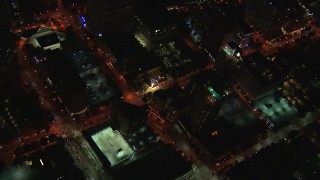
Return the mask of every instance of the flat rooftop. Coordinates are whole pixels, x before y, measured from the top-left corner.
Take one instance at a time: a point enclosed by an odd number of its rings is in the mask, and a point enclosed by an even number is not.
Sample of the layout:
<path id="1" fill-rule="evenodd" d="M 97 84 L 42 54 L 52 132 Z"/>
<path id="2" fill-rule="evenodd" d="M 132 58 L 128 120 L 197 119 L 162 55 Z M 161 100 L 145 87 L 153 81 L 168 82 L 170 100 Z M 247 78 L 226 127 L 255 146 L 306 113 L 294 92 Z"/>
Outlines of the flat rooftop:
<path id="1" fill-rule="evenodd" d="M 58 93 L 67 107 L 71 113 L 75 113 L 81 111 L 87 106 L 88 98 L 86 94 L 86 86 L 76 71 L 72 66 L 72 64 L 68 61 L 68 57 L 60 51 L 49 51 L 47 54 L 47 61 L 44 61 L 43 66 L 44 64 L 44 69 L 48 74 L 53 83 L 53 84 L 57 86 Z"/>
<path id="2" fill-rule="evenodd" d="M 260 53 L 256 52 L 244 58 L 244 64 L 245 66 L 263 86 L 267 86 L 282 79 L 284 76 L 283 69 L 275 64 L 270 62 L 267 58 Z"/>
<path id="3" fill-rule="evenodd" d="M 191 167 L 192 163 L 190 161 L 188 162 L 182 157 L 180 155 L 171 145 L 166 145 L 160 142 L 160 143 L 153 147 L 152 149 L 148 148 L 144 151 L 144 155 L 136 160 L 128 164 L 117 169 L 114 169 L 111 173 L 115 179 L 123 180 L 127 179 L 142 180 L 172 180 L 177 178 L 183 175 L 188 172 L 192 169 Z"/>
<path id="4" fill-rule="evenodd" d="M 236 95 L 232 94 L 226 97 L 224 102 L 221 108 L 220 109 L 218 116 L 222 116 L 227 119 L 229 120 L 242 113 L 247 110 L 247 108 L 246 106 Z"/>
<path id="5" fill-rule="evenodd" d="M 271 121 L 276 125 L 281 125 L 287 122 L 293 117 L 296 115 L 297 111 L 294 107 L 292 107 L 286 99 L 282 97 L 277 97 L 273 94 L 266 96 L 259 100 L 256 104 Z"/>
<path id="6" fill-rule="evenodd" d="M 112 167 L 123 161 L 128 158 L 132 155 L 134 154 L 134 152 L 131 148 L 127 142 L 122 136 L 119 131 L 115 130 L 114 131 L 111 127 L 107 127 L 107 128 L 101 130 L 91 136 L 91 137 L 100 150 L 106 157 L 110 163 L 111 168 Z"/>
<path id="7" fill-rule="evenodd" d="M 81 73 L 91 69 L 97 66 L 98 64 L 94 58 L 90 53 L 85 50 L 78 50 L 80 51 L 76 51 L 72 53 L 70 53 L 70 55 L 72 60 L 72 64 L 73 64 L 78 73 Z"/>
<path id="8" fill-rule="evenodd" d="M 135 37 L 128 32 L 124 31 L 126 32 L 119 32 L 116 36 L 110 37 L 112 38 L 107 39 L 107 43 L 110 48 L 112 52 L 118 60 L 122 60 L 123 59 L 132 57 L 137 55 L 146 53 L 146 51 L 135 38 Z"/>
<path id="9" fill-rule="evenodd" d="M 100 103 L 104 102 L 108 100 L 115 95 L 114 87 L 112 85 L 100 71 L 98 67 L 96 67 L 80 74 L 80 76 L 86 84 L 87 92 L 89 96 L 88 100 L 91 105 L 96 105 Z"/>
<path id="10" fill-rule="evenodd" d="M 41 47 L 45 47 L 60 43 L 60 40 L 57 34 L 56 33 L 52 33 L 50 34 L 36 38 Z"/>

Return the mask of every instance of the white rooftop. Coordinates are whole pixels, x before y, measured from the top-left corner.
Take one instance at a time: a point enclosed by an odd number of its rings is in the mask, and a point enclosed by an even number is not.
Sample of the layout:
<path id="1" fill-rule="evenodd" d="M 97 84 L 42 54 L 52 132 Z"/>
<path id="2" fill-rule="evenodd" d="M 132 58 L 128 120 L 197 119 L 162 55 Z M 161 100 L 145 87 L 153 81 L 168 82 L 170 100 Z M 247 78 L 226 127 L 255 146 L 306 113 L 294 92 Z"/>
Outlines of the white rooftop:
<path id="1" fill-rule="evenodd" d="M 107 127 L 91 136 L 91 137 L 99 148 L 107 158 L 111 165 L 111 167 L 130 157 L 134 152 L 131 148 L 127 142 L 122 136 L 118 130 L 114 131 L 111 127 Z"/>

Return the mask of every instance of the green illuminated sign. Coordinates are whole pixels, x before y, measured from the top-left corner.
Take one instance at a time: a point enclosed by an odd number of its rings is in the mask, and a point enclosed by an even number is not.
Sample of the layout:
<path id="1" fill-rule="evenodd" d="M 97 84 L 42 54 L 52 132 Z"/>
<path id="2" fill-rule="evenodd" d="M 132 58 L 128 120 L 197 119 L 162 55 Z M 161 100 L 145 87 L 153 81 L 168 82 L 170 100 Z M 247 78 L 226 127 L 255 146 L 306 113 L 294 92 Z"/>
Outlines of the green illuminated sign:
<path id="1" fill-rule="evenodd" d="M 218 100 L 222 100 L 222 97 L 211 87 L 206 88 L 208 89 L 208 90 L 212 95 L 213 96 Z"/>

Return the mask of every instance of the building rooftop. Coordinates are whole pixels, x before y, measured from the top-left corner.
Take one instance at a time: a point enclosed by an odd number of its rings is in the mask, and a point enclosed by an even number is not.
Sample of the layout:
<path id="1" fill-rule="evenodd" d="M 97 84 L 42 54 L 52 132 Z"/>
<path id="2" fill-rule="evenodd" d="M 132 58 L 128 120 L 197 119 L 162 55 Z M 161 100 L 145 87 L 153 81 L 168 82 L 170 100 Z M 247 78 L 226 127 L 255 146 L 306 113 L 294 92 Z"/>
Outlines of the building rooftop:
<path id="1" fill-rule="evenodd" d="M 265 57 L 260 53 L 256 52 L 250 55 L 249 55 L 244 58 L 244 63 L 245 65 L 248 69 L 257 79 L 260 83 L 264 85 L 268 85 L 280 80 L 282 77 L 283 79 L 283 74 L 286 70 L 279 66 L 275 63 L 273 63 Z"/>
<path id="2" fill-rule="evenodd" d="M 157 0 L 150 1 L 148 0 L 138 0 L 137 3 L 136 8 L 138 16 L 141 17 L 141 18 L 152 31 L 156 31 L 169 26 L 172 25 L 172 18 L 169 13 L 165 8 L 161 1 Z"/>
<path id="3" fill-rule="evenodd" d="M 135 37 L 128 32 L 120 32 L 115 36 L 114 36 L 111 38 L 107 39 L 107 43 L 110 48 L 112 52 L 118 60 L 123 60 L 121 59 L 127 58 L 144 53 L 146 52 L 146 51 L 135 38 Z"/>
<path id="4" fill-rule="evenodd" d="M 75 51 L 71 53 L 69 53 L 69 58 L 70 62 L 75 70 L 79 75 L 86 86 L 89 102 L 92 105 L 96 105 L 100 103 L 104 102 L 114 95 L 115 95 L 115 89 L 107 79 L 100 71 L 99 66 L 98 68 L 98 63 L 91 53 L 84 49 L 81 50 Z"/>
<path id="5" fill-rule="evenodd" d="M 160 145 L 153 150 L 148 152 L 142 157 L 135 161 L 123 166 L 120 168 L 113 171 L 112 173 L 115 179 L 131 179 L 148 180 L 152 179 L 154 180 L 175 179 L 183 175 L 191 170 L 191 162 L 186 162 L 177 152 L 171 145 L 158 144 Z"/>
<path id="6" fill-rule="evenodd" d="M 249 111 L 247 106 L 241 101 L 241 99 L 234 94 L 230 94 L 224 98 L 223 103 L 217 116 L 212 118 L 207 122 L 202 131 L 198 132 L 195 132 L 195 135 L 204 146 L 214 155 L 220 155 L 227 150 L 232 149 L 244 143 L 249 139 L 262 132 L 265 128 L 264 123 L 256 118 L 253 112 Z M 213 135 L 216 131 L 217 135 Z"/>
<path id="7" fill-rule="evenodd" d="M 35 27 L 37 28 L 32 28 L 24 31 L 22 32 L 21 37 L 25 38 L 29 38 L 33 36 L 33 35 L 37 33 L 40 27 Z"/>
<path id="8" fill-rule="evenodd" d="M 128 142 L 133 149 L 134 151 L 138 151 L 147 148 L 152 144 L 158 142 L 159 138 L 157 138 L 155 134 L 154 134 L 152 130 L 146 127 L 143 127 L 139 129 L 139 130 L 129 136 L 131 137 L 128 138 Z"/>
<path id="9" fill-rule="evenodd" d="M 246 91 L 249 96 L 250 97 L 254 99 L 260 95 L 263 90 L 263 85 L 255 78 L 253 74 L 246 69 L 244 69 L 240 75 L 239 77 L 238 82 L 241 88 L 242 88 Z"/>
<path id="10" fill-rule="evenodd" d="M 274 94 L 270 94 L 270 95 L 265 96 L 260 99 L 256 102 L 257 107 L 259 107 L 263 112 L 266 116 L 266 117 L 270 119 L 273 124 L 278 125 L 282 125 L 285 123 L 290 121 L 292 117 L 296 116 L 297 111 L 294 107 L 290 105 L 288 101 L 285 98 L 281 97 L 277 98 Z"/>
<path id="11" fill-rule="evenodd" d="M 91 136 L 91 137 L 96 144 L 99 148 L 100 150 L 106 157 L 110 163 L 111 167 L 112 167 L 118 164 L 128 158 L 134 154 L 134 152 L 131 148 L 127 142 L 122 136 L 119 131 L 115 130 L 114 130 L 110 127 L 106 127 L 108 128 L 103 129 L 96 133 Z"/>
<path id="12" fill-rule="evenodd" d="M 22 38 L 26 38 L 26 39 L 30 38 L 34 35 L 45 32 L 52 31 L 54 30 L 48 27 L 45 27 L 39 26 L 34 28 L 28 29 L 23 31 L 21 35 Z"/>
<path id="13" fill-rule="evenodd" d="M 121 68 L 122 66 L 126 73 L 131 73 L 133 74 L 128 74 L 128 77 L 126 78 L 133 79 L 136 77 L 134 76 L 138 76 L 147 72 L 148 71 L 161 66 L 161 62 L 159 58 L 155 55 L 151 53 L 149 53 L 142 56 L 140 56 L 136 58 L 126 59 L 126 60 L 121 62 Z"/>
<path id="14" fill-rule="evenodd" d="M 207 57 L 204 56 L 195 50 L 190 48 L 185 41 L 178 37 L 174 36 L 168 38 L 164 40 L 153 50 L 155 53 L 161 60 L 162 65 L 166 72 L 167 73 L 174 77 L 179 77 L 197 69 L 205 67 L 207 65 L 208 61 Z"/>
<path id="15" fill-rule="evenodd" d="M 60 43 L 60 40 L 57 34 L 56 33 L 53 33 L 39 37 L 36 38 L 41 47 L 46 47 L 56 44 Z"/>
<path id="16" fill-rule="evenodd" d="M 81 50 L 70 53 L 70 55 L 73 61 L 72 62 L 72 63 L 77 71 L 80 73 L 84 72 L 97 66 L 98 63 L 95 60 L 92 56 L 93 55 L 89 54 L 86 50 Z"/>
<path id="17" fill-rule="evenodd" d="M 57 90 L 59 95 L 67 107 L 70 113 L 75 113 L 80 111 L 84 109 L 87 105 L 86 85 L 85 84 L 80 77 L 77 72 L 72 66 L 65 55 L 59 51 L 52 51 L 54 52 L 49 51 L 47 60 L 44 65 L 53 84 L 57 86 Z"/>
<path id="18" fill-rule="evenodd" d="M 89 96 L 89 103 L 92 105 L 96 105 L 100 103 L 104 102 L 108 100 L 116 94 L 114 86 L 107 79 L 100 71 L 98 67 L 96 67 L 85 71 L 86 72 L 80 74 L 80 76 L 85 83 L 86 85 L 87 93 Z"/>
<path id="19" fill-rule="evenodd" d="M 220 109 L 218 116 L 223 116 L 225 119 L 230 120 L 236 116 L 247 110 L 247 108 L 245 104 L 234 94 L 232 94 L 226 97 L 224 102 L 221 108 Z"/>

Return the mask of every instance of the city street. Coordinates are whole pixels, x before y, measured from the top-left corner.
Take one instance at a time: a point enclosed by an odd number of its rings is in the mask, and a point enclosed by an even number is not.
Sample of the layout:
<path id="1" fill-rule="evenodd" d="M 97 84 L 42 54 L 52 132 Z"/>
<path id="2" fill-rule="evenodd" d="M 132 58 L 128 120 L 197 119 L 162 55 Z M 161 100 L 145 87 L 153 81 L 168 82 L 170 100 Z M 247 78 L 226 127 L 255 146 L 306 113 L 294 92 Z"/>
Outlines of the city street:
<path id="1" fill-rule="evenodd" d="M 67 138 L 66 146 L 71 155 L 78 166 L 84 173 L 87 179 L 104 180 L 110 179 L 110 176 L 103 170 L 103 166 L 100 160 L 90 146 L 86 141 L 82 134 L 79 132 L 75 132 L 75 133 L 71 138 Z"/>
<path id="2" fill-rule="evenodd" d="M 226 159 L 223 163 L 217 164 L 215 164 L 213 168 L 214 168 L 216 172 L 219 172 L 219 174 L 222 174 L 237 163 L 244 161 L 257 153 L 262 149 L 272 145 L 286 138 L 290 132 L 299 130 L 311 123 L 320 119 L 320 114 L 317 112 L 313 112 L 302 118 L 297 118 L 292 119 L 291 123 L 277 131 L 269 131 L 264 139 L 258 140 L 260 141 L 252 145 L 252 146 L 237 154 L 231 154 L 230 158 Z M 222 155 L 222 157 L 224 156 L 226 155 Z"/>
<path id="3" fill-rule="evenodd" d="M 270 41 L 266 40 L 259 40 L 262 41 L 262 45 L 260 49 L 263 55 L 268 56 L 269 56 L 276 53 L 279 49 L 287 47 L 289 48 L 293 47 L 297 45 L 296 40 L 304 36 L 307 37 L 309 32 L 314 31 L 316 32 L 316 35 L 312 38 L 310 39 L 319 39 L 320 37 L 319 28 L 316 28 L 314 25 L 310 24 L 311 30 L 309 31 L 302 31 L 302 29 L 299 29 L 295 31 L 288 33 L 287 34 L 282 36 L 279 38 L 274 39 Z"/>
<path id="4" fill-rule="evenodd" d="M 192 141 L 193 144 L 196 144 L 196 141 L 192 140 L 193 139 L 188 140 L 181 130 L 177 125 L 173 125 L 169 123 L 169 122 L 158 115 L 156 111 L 151 111 L 149 112 L 149 116 L 147 120 L 147 123 L 162 140 L 164 142 L 171 145 L 176 148 L 176 149 L 186 160 L 191 161 L 193 162 L 196 169 L 195 171 L 189 174 L 189 176 L 192 180 L 192 178 L 196 179 L 200 177 L 204 178 L 205 179 L 215 179 L 218 178 L 211 175 L 212 172 L 210 167 L 211 166 L 199 159 L 198 155 L 195 152 L 191 147 L 189 141 Z M 203 151 L 207 151 L 203 149 L 199 143 L 198 145 Z M 204 152 L 207 153 L 209 152 Z"/>
<path id="5" fill-rule="evenodd" d="M 2 145 L 1 154 L 9 154 L 7 155 L 2 155 L 0 159 L 9 164 L 14 160 L 13 151 L 19 146 L 29 143 L 33 141 L 39 140 L 47 134 L 55 134 L 60 135 L 66 137 L 70 135 L 69 129 L 65 127 L 72 126 L 80 130 L 83 130 L 94 126 L 101 123 L 110 118 L 109 112 L 109 108 L 105 108 L 101 107 L 98 114 L 93 115 L 89 116 L 79 124 L 73 124 L 73 120 L 71 116 L 66 113 L 64 108 L 59 105 L 60 103 L 57 97 L 53 95 L 50 91 L 48 87 L 40 77 L 40 71 L 31 66 L 31 61 L 34 57 L 29 57 L 23 49 L 26 44 L 26 40 L 19 40 L 16 44 L 16 52 L 20 68 L 21 80 L 21 85 L 26 92 L 32 92 L 36 94 L 39 98 L 39 103 L 41 107 L 45 110 L 49 112 L 53 115 L 54 119 L 53 123 L 51 123 L 49 131 L 44 134 L 39 134 L 35 131 L 29 132 L 24 133 L 21 138 L 12 142 L 8 144 Z M 55 27 L 56 30 L 64 31 L 65 29 L 64 25 L 68 25 L 66 18 L 57 11 L 56 14 L 53 12 L 48 12 L 48 15 L 43 15 L 44 17 L 48 17 L 53 18 L 58 20 L 56 21 L 63 21 L 61 27 Z M 36 24 L 22 28 L 27 29 L 33 28 L 37 26 Z"/>
<path id="6" fill-rule="evenodd" d="M 112 178 L 100 160 L 81 132 L 110 121 L 113 116 L 117 118 L 112 125 L 122 127 L 120 112 L 127 116 L 126 111 L 114 111 L 120 101 L 148 109 L 146 124 L 156 135 L 163 143 L 171 145 L 187 161 L 193 163 L 193 170 L 178 179 L 203 180 L 227 179 L 224 175 L 229 169 L 253 156 L 263 149 L 281 141 L 286 141 L 290 133 L 299 130 L 316 121 L 320 122 L 320 115 L 317 111 L 306 113 L 305 117 L 296 117 L 299 108 L 284 98 L 271 98 L 262 102 L 261 98 L 246 92 L 265 89 L 269 92 L 280 91 L 282 82 L 294 73 L 308 74 L 300 80 L 310 81 L 310 88 L 299 88 L 299 92 L 294 92 L 296 104 L 301 99 L 310 99 L 317 96 L 318 87 L 314 88 L 312 83 L 317 84 L 319 78 L 307 73 L 309 67 L 301 62 L 290 62 L 290 58 L 283 57 L 278 68 L 275 62 L 285 50 L 297 48 L 306 41 L 317 42 L 320 38 L 320 29 L 313 15 L 303 17 L 306 21 L 288 18 L 286 26 L 280 21 L 282 14 L 291 13 L 291 8 L 282 9 L 266 1 L 265 9 L 251 2 L 200 1 L 174 2 L 163 2 L 163 9 L 149 13 L 153 16 L 166 21 L 150 23 L 146 14 L 139 12 L 139 2 L 129 7 L 135 7 L 132 18 L 126 14 L 129 5 L 110 3 L 112 8 L 97 8 L 101 2 L 96 5 L 87 1 L 76 8 L 62 0 L 55 0 L 54 7 L 37 14 L 26 10 L 13 2 L 4 2 L 12 4 L 12 15 L 16 17 L 10 30 L 20 37 L 14 44 L 17 60 L 20 78 L 19 87 L 39 105 L 38 111 L 44 114 L 30 113 L 32 118 L 20 118 L 20 124 L 4 119 L 11 116 L 7 107 L 1 122 L 7 134 L 11 125 L 19 137 L 6 144 L 0 144 L 0 160 L 8 165 L 24 156 L 30 157 L 32 153 L 45 149 L 57 142 L 48 137 L 62 137 L 65 141 L 65 147 L 87 179 L 103 180 Z M 66 61 L 52 63 L 49 59 L 50 55 L 28 47 L 30 36 L 38 48 L 59 47 L 64 57 L 72 59 L 73 63 L 77 61 L 77 66 Z M 111 28 L 124 30 L 135 37 L 145 49 L 136 44 L 126 37 L 116 37 L 114 41 L 121 45 L 112 45 Z M 70 39 L 60 44 L 66 37 L 44 38 L 38 34 L 44 29 L 45 34 L 49 29 L 69 35 Z M 278 24 L 284 26 L 267 35 L 268 28 L 259 26 L 263 26 L 274 24 L 272 17 L 260 18 L 269 15 L 270 10 L 277 14 Z M 252 58 L 254 68 L 249 68 L 245 57 L 255 52 L 260 52 L 266 59 L 261 63 Z M 248 84 L 255 85 L 255 79 L 263 81 L 267 79 L 261 88 L 250 86 L 242 89 L 239 85 L 242 79 L 248 80 Z M 175 89 L 164 95 L 160 93 L 152 99 L 155 91 L 168 89 L 177 85 L 186 90 L 182 93 Z M 228 62 L 221 52 L 228 47 L 225 52 L 230 56 L 238 56 L 239 62 Z M 112 153 L 124 158 L 121 146 L 115 146 L 109 141 L 110 147 L 118 147 Z M 70 48 L 73 38 L 82 41 L 76 48 Z M 282 66 L 293 68 L 276 76 L 277 69 L 283 70 Z M 75 74 L 59 75 L 78 68 L 82 71 Z M 250 81 L 249 75 L 255 76 L 262 73 L 266 79 L 257 78 Z M 139 123 L 135 123 L 127 129 L 134 128 L 135 133 L 141 127 Z M 168 17 L 177 16 L 171 23 L 163 18 L 168 13 Z M 244 127 L 249 120 L 260 126 Z M 74 53 L 79 50 L 88 51 L 89 56 Z M 134 21 L 126 24 L 117 21 L 122 18 Z M 288 123 L 279 129 L 274 128 L 281 122 Z M 249 19 L 262 12 L 257 21 Z M 37 148 L 25 148 L 32 143 L 37 144 Z M 102 14 L 108 16 L 100 21 L 96 19 Z M 298 25 L 289 28 L 289 20 Z M 319 108 L 319 104 L 312 102 L 313 109 Z M 225 145 L 231 143 L 218 152 L 220 145 Z M 229 100 L 230 106 L 226 103 L 231 93 L 233 99 Z M 32 32 L 34 28 L 43 27 L 37 32 Z M 142 8 L 143 12 L 156 7 Z M 39 119 L 43 124 L 31 123 Z M 99 62 L 84 61 L 92 58 Z M 235 77 L 238 71 L 242 73 L 240 77 Z M 100 144 L 107 144 L 104 137 Z M 309 54 L 308 47 L 302 50 Z M 117 53 L 117 48 L 126 51 Z M 309 91 L 313 96 L 304 96 Z M 229 119 L 219 114 L 230 115 Z M 50 63 L 42 64 L 47 58 Z M 145 142 L 139 140 L 142 148 Z M 40 37 L 27 35 L 34 33 Z M 284 111 L 289 116 L 281 116 Z M 302 8 L 302 2 L 296 6 Z M 236 14 L 244 16 L 238 19 Z M 124 135 L 128 142 L 132 140 Z M 22 17 L 25 12 L 29 17 Z M 241 22 L 248 26 L 241 27 Z M 207 143 L 207 138 L 214 143 Z M 20 8 L 22 12 L 14 13 Z M 66 67 L 63 71 L 58 67 Z M 182 103 L 190 103 L 189 107 Z M 93 66 L 96 71 L 90 71 Z M 94 74 L 99 72 L 99 78 Z M 251 4 L 246 8 L 245 3 Z M 123 38 L 124 44 L 119 43 Z M 118 61 L 113 53 L 119 57 Z M 226 47 L 224 41 L 229 43 Z M 69 106 L 68 100 L 72 101 Z"/>

